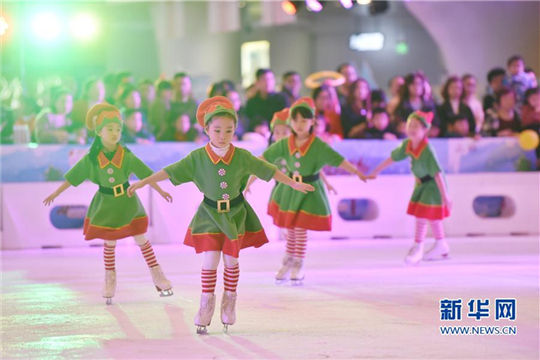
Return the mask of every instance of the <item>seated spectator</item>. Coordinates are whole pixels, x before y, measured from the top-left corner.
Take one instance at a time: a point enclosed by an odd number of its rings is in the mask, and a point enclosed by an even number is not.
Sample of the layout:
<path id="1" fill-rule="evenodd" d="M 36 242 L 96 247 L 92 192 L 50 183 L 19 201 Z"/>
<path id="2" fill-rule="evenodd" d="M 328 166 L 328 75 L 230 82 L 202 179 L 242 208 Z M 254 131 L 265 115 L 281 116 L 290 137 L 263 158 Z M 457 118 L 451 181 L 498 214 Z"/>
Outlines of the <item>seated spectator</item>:
<path id="1" fill-rule="evenodd" d="M 343 138 L 343 129 L 341 123 L 341 109 L 335 88 L 324 83 L 323 85 L 314 89 L 312 95 L 315 106 L 315 112 L 317 117 L 322 117 L 329 126 L 328 132 Z"/>
<path id="2" fill-rule="evenodd" d="M 350 94 L 350 89 L 352 85 L 358 78 L 357 72 L 355 67 L 350 63 L 342 63 L 337 67 L 336 71 L 342 75 L 343 75 L 345 79 L 345 83 L 337 88 L 337 93 L 340 104 L 343 108 Z"/>
<path id="3" fill-rule="evenodd" d="M 150 106 L 154 102 L 156 94 L 156 90 L 153 81 L 146 79 L 139 82 L 138 86 L 138 90 L 141 96 L 141 107 L 146 114 L 148 114 Z"/>
<path id="4" fill-rule="evenodd" d="M 460 138 L 467 137 L 471 136 L 472 131 L 471 131 L 469 118 L 462 116 L 458 113 L 457 115 L 453 115 L 448 119 L 445 137 L 450 138 Z"/>
<path id="5" fill-rule="evenodd" d="M 452 119 L 457 118 L 461 119 L 465 118 L 469 123 L 468 128 L 472 130 L 470 135 L 474 134 L 476 127 L 474 116 L 468 106 L 462 101 L 463 87 L 461 79 L 456 76 L 450 76 L 447 80 L 443 87 L 441 95 L 444 101 L 438 108 L 438 116 L 440 121 L 441 135 L 442 137 L 446 137 L 449 126 Z"/>
<path id="6" fill-rule="evenodd" d="M 369 85 L 366 80 L 360 78 L 351 84 L 349 91 L 349 95 L 345 104 L 341 110 L 341 122 L 345 136 L 345 138 L 361 138 L 365 129 L 367 128 L 367 120 L 370 116 L 371 106 L 370 101 L 371 101 Z"/>
<path id="7" fill-rule="evenodd" d="M 511 136 L 517 133 L 521 130 L 521 120 L 515 108 L 516 104 L 516 96 L 512 89 L 504 87 L 495 94 L 496 98 L 495 107 L 487 110 L 483 130 L 483 136 Z"/>
<path id="8" fill-rule="evenodd" d="M 405 84 L 401 87 L 400 98 L 400 102 L 397 107 L 393 117 L 392 122 L 394 128 L 400 138 L 406 136 L 405 127 L 407 117 L 413 112 L 417 110 L 425 112 L 433 112 L 434 116 L 431 127 L 428 133 L 430 137 L 435 137 L 439 135 L 440 130 L 439 120 L 437 116 L 435 103 L 426 95 L 426 86 L 424 77 L 420 72 L 408 74 L 405 78 Z"/>
<path id="9" fill-rule="evenodd" d="M 326 121 L 326 119 L 322 116 L 315 116 L 314 127 L 313 133 L 322 140 L 327 143 L 331 144 L 337 141 L 341 140 L 341 137 L 335 134 L 329 133 L 330 125 Z"/>
<path id="10" fill-rule="evenodd" d="M 397 139 L 397 137 L 391 126 L 390 121 L 390 117 L 385 108 L 374 108 L 372 112 L 372 116 L 370 122 L 370 127 L 368 127 L 364 133 L 364 137 L 367 139 L 376 139 L 393 140 Z"/>
<path id="11" fill-rule="evenodd" d="M 520 105 L 524 103 L 524 97 L 526 90 L 530 88 L 535 87 L 535 83 L 527 73 L 525 73 L 525 66 L 524 59 L 519 55 L 514 55 L 508 59 L 507 63 L 507 67 L 508 75 L 504 81 L 504 85 L 509 87 L 513 90 L 516 95 L 517 104 Z"/>
<path id="12" fill-rule="evenodd" d="M 122 71 L 124 72 L 120 72 L 115 75 L 115 92 L 113 98 L 115 106 L 116 105 L 121 106 L 119 100 L 123 93 L 126 86 L 134 86 L 133 84 L 134 82 L 132 73 L 127 71 Z"/>
<path id="13" fill-rule="evenodd" d="M 144 126 L 143 119 L 143 112 L 139 109 L 125 109 L 123 113 L 125 124 L 122 133 L 122 141 L 127 144 L 131 143 L 144 144 L 149 144 L 154 142 L 154 136 L 147 131 Z"/>
<path id="14" fill-rule="evenodd" d="M 183 114 L 188 114 L 192 125 L 196 123 L 196 112 L 198 104 L 192 93 L 192 85 L 190 76 L 184 72 L 179 72 L 174 75 L 173 82 L 173 98 L 171 102 L 171 118 L 174 119 Z"/>
<path id="15" fill-rule="evenodd" d="M 73 143 L 86 144 L 86 133 L 84 129 L 79 127 L 74 127 L 70 116 L 73 106 L 73 96 L 67 89 L 60 87 L 51 88 L 50 99 L 51 106 L 42 110 L 36 117 L 35 138 L 37 142 L 41 144 L 52 143 L 58 143 L 62 144 L 69 143 Z"/>
<path id="16" fill-rule="evenodd" d="M 489 71 L 487 75 L 488 87 L 486 95 L 484 96 L 482 106 L 485 113 L 489 109 L 493 108 L 495 104 L 495 93 L 500 90 L 504 87 L 503 83 L 506 75 L 506 71 L 502 68 L 494 68 Z"/>
<path id="17" fill-rule="evenodd" d="M 258 69 L 256 73 L 256 82 L 255 84 L 257 91 L 256 95 L 247 101 L 246 109 L 246 113 L 249 123 L 247 131 L 258 133 L 268 140 L 270 133 L 269 125 L 274 113 L 281 110 L 286 107 L 287 101 L 283 95 L 275 92 L 275 82 L 274 73 L 269 69 Z"/>
<path id="18" fill-rule="evenodd" d="M 208 92 L 208 97 L 221 96 L 226 96 L 226 93 L 231 90 L 235 90 L 236 88 L 235 83 L 230 80 L 223 80 L 212 84 Z"/>
<path id="19" fill-rule="evenodd" d="M 390 79 L 388 86 L 389 96 L 390 100 L 388 102 L 387 107 L 387 111 L 389 115 L 393 115 L 393 114 L 400 102 L 399 93 L 400 95 L 400 90 L 404 83 L 405 82 L 403 76 L 397 75 Z"/>
<path id="20" fill-rule="evenodd" d="M 165 80 L 160 80 L 157 85 L 157 89 L 156 98 L 149 108 L 149 126 L 151 131 L 160 142 L 170 126 L 167 122 L 168 118 L 169 120 L 171 106 L 172 92 L 172 82 Z"/>
<path id="21" fill-rule="evenodd" d="M 84 85 L 82 89 L 82 93 L 80 98 L 74 102 L 71 117 L 75 125 L 84 129 L 85 123 L 86 115 L 89 109 L 94 105 L 105 101 L 105 85 L 102 79 L 96 78 L 92 78 L 87 81 Z"/>
<path id="22" fill-rule="evenodd" d="M 477 85 L 477 80 L 473 75 L 469 74 L 465 74 L 462 78 L 463 88 L 462 100 L 471 110 L 475 120 L 475 128 L 474 132 L 479 133 L 483 123 L 484 119 L 484 111 L 481 104 L 480 100 L 476 97 Z"/>
<path id="23" fill-rule="evenodd" d="M 385 108 L 387 107 L 386 96 L 383 90 L 377 89 L 371 91 L 371 108 Z"/>
<path id="24" fill-rule="evenodd" d="M 245 108 L 242 103 L 240 95 L 237 91 L 233 89 L 229 89 L 224 95 L 231 101 L 238 116 L 238 120 L 235 134 L 237 139 L 241 139 L 244 134 L 249 126 L 249 122 L 247 117 Z"/>
<path id="25" fill-rule="evenodd" d="M 300 97 L 300 93 L 302 86 L 302 80 L 299 73 L 295 71 L 289 71 L 284 73 L 282 77 L 282 91 L 280 92 L 286 100 L 286 107 L 290 106 Z"/>
<path id="26" fill-rule="evenodd" d="M 165 134 L 163 141 L 188 142 L 198 141 L 200 136 L 198 131 L 194 127 L 191 123 L 190 118 L 188 114 L 182 114 L 172 121 L 173 125 Z"/>
<path id="27" fill-rule="evenodd" d="M 538 84 L 536 75 L 534 71 L 531 67 L 526 67 L 525 70 L 526 75 L 529 76 L 531 84 L 531 87 L 534 88 L 538 87 Z"/>
<path id="28" fill-rule="evenodd" d="M 540 87 L 528 89 L 525 94 L 525 104 L 521 107 L 522 127 L 524 128 L 538 130 L 540 129 Z"/>
<path id="29" fill-rule="evenodd" d="M 20 100 L 20 108 L 14 111 L 15 120 L 14 125 L 17 127 L 13 129 L 13 139 L 14 143 L 27 143 L 36 139 L 32 139 L 32 134 L 34 134 L 37 114 L 41 111 L 35 100 L 31 97 L 23 95 Z"/>

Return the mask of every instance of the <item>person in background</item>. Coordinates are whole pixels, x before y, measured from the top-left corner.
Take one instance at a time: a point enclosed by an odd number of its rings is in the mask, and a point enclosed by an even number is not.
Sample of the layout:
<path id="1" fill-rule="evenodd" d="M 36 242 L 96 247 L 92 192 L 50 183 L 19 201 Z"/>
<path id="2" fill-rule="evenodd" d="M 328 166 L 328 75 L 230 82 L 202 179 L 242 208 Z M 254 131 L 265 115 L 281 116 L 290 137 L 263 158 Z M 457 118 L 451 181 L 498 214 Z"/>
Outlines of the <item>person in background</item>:
<path id="1" fill-rule="evenodd" d="M 329 85 L 323 84 L 313 90 L 312 96 L 315 105 L 316 119 L 324 119 L 325 124 L 329 126 L 328 131 L 329 133 L 337 136 L 342 139 L 344 137 L 343 130 L 341 123 L 341 109 L 335 88 Z"/>
<path id="2" fill-rule="evenodd" d="M 446 132 L 445 137 L 450 138 L 459 138 L 470 137 L 472 133 L 470 127 L 469 119 L 459 114 L 453 115 L 448 119 Z"/>
<path id="3" fill-rule="evenodd" d="M 191 123 L 190 118 L 188 114 L 182 114 L 172 121 L 172 127 L 166 132 L 162 141 L 187 142 L 197 142 L 201 140 L 198 132 Z"/>
<path id="4" fill-rule="evenodd" d="M 173 98 L 171 102 L 171 110 L 172 118 L 175 119 L 182 114 L 188 114 L 192 124 L 196 124 L 196 116 L 197 102 L 192 93 L 192 84 L 190 76 L 184 72 L 179 72 L 175 74 L 172 82 L 173 86 Z"/>
<path id="5" fill-rule="evenodd" d="M 282 77 L 282 89 L 281 94 L 286 98 L 286 102 L 287 106 L 289 106 L 300 97 L 300 93 L 302 86 L 302 81 L 301 77 L 299 73 L 295 71 L 289 71 L 284 73 Z"/>
<path id="6" fill-rule="evenodd" d="M 99 78 L 90 78 L 84 85 L 82 89 L 82 93 L 80 99 L 76 100 L 73 105 L 73 109 L 71 115 L 72 120 L 77 127 L 84 128 L 86 115 L 89 109 L 96 104 L 101 103 L 106 100 L 105 99 L 106 94 L 104 81 Z"/>
<path id="7" fill-rule="evenodd" d="M 377 89 L 371 91 L 371 108 L 386 108 L 387 106 L 386 96 L 383 90 Z"/>
<path id="8" fill-rule="evenodd" d="M 400 102 L 399 96 L 401 87 L 403 86 L 405 82 L 403 77 L 399 75 L 396 75 L 389 80 L 388 87 L 388 93 L 390 100 L 388 101 L 387 110 L 388 114 L 393 114 Z"/>
<path id="9" fill-rule="evenodd" d="M 125 120 L 125 127 L 122 132 L 122 142 L 126 144 L 132 143 L 143 144 L 148 144 L 153 143 L 155 139 L 153 135 L 148 132 L 144 126 L 143 119 L 143 112 L 139 109 L 124 109 L 123 116 Z"/>
<path id="10" fill-rule="evenodd" d="M 497 136 L 502 137 L 511 136 L 517 133 L 521 130 L 521 120 L 518 113 L 515 108 L 516 106 L 516 96 L 513 90 L 507 87 L 504 87 L 495 93 L 496 100 L 494 108 L 490 109 L 486 112 L 486 116 L 483 128 L 483 136 Z"/>
<path id="11" fill-rule="evenodd" d="M 389 114 L 387 112 L 384 108 L 379 107 L 372 110 L 372 116 L 369 122 L 369 126 L 364 133 L 364 138 L 369 139 L 376 139 L 393 140 L 397 139 L 397 137 L 391 126 Z"/>
<path id="12" fill-rule="evenodd" d="M 426 99 L 426 88 L 424 76 L 421 73 L 417 72 L 406 75 L 404 84 L 400 89 L 400 101 L 393 115 L 392 121 L 395 129 L 399 135 L 400 138 L 406 136 L 406 120 L 411 113 L 418 110 L 424 112 L 430 112 L 434 114 L 434 117 L 428 129 L 428 135 L 432 137 L 438 136 L 440 132 L 439 125 L 439 121 L 436 115 L 436 107 L 434 101 Z"/>
<path id="13" fill-rule="evenodd" d="M 525 96 L 525 103 L 521 108 L 522 124 L 522 128 L 533 129 L 537 131 L 540 129 L 540 88 L 538 87 L 527 89 Z"/>
<path id="14" fill-rule="evenodd" d="M 172 94 L 172 82 L 165 80 L 160 80 L 157 85 L 157 89 L 156 98 L 149 108 L 149 125 L 152 132 L 160 142 L 165 135 L 165 133 L 169 127 L 167 121 L 170 113 Z"/>
<path id="15" fill-rule="evenodd" d="M 532 80 L 530 75 L 525 72 L 525 65 L 523 57 L 519 55 L 513 55 L 508 59 L 507 64 L 507 70 L 508 74 L 504 81 L 504 85 L 511 88 L 516 95 L 517 104 L 520 106 L 524 101 L 524 97 L 526 90 L 530 88 L 535 87 L 535 81 Z"/>
<path id="16" fill-rule="evenodd" d="M 475 121 L 475 133 L 479 133 L 482 127 L 484 120 L 484 111 L 481 103 L 476 94 L 477 88 L 477 81 L 475 77 L 471 74 L 465 74 L 462 78 L 463 88 L 462 101 L 469 107 L 473 114 Z"/>
<path id="17" fill-rule="evenodd" d="M 235 134 L 237 139 L 241 139 L 244 134 L 247 131 L 249 123 L 248 119 L 246 115 L 246 110 L 242 103 L 240 95 L 235 89 L 230 88 L 226 91 L 225 95 L 231 102 L 237 114 L 238 120 Z"/>
<path id="18" fill-rule="evenodd" d="M 138 86 L 138 90 L 141 95 L 141 107 L 147 115 L 150 107 L 154 101 L 156 96 L 156 91 L 153 81 L 146 79 L 139 82 Z"/>
<path id="19" fill-rule="evenodd" d="M 485 113 L 489 109 L 493 108 L 495 104 L 495 93 L 503 88 L 504 86 L 503 82 L 506 75 L 506 71 L 502 68 L 493 68 L 488 72 L 487 76 L 488 86 L 486 94 L 483 99 L 482 106 Z"/>
<path id="20" fill-rule="evenodd" d="M 344 132 L 345 138 L 361 138 L 367 126 L 367 120 L 371 115 L 371 98 L 369 84 L 363 78 L 359 78 L 351 84 L 349 91 L 349 95 L 346 102 L 341 111 L 341 122 Z"/>
<path id="21" fill-rule="evenodd" d="M 336 71 L 342 75 L 343 75 L 345 79 L 345 83 L 337 88 L 337 92 L 339 101 L 341 106 L 343 107 L 347 101 L 348 96 L 349 98 L 350 89 L 352 85 L 358 78 L 357 72 L 355 67 L 350 63 L 342 63 L 337 67 Z"/>
<path id="22" fill-rule="evenodd" d="M 450 76 L 444 84 L 441 94 L 444 101 L 437 109 L 440 122 L 441 136 L 446 137 L 448 129 L 451 125 L 451 120 L 455 118 L 463 119 L 466 118 L 469 124 L 468 128 L 470 131 L 470 135 L 475 134 L 476 125 L 473 113 L 467 105 L 462 101 L 463 89 L 463 84 L 460 78 L 456 76 Z"/>
<path id="23" fill-rule="evenodd" d="M 287 101 L 283 95 L 275 92 L 275 80 L 274 73 L 269 69 L 257 69 L 256 76 L 256 82 L 255 84 L 257 91 L 256 95 L 247 101 L 246 110 L 246 114 L 249 120 L 248 131 L 258 133 L 266 139 L 268 139 L 270 132 L 269 124 L 274 113 L 281 110 L 286 107 Z"/>

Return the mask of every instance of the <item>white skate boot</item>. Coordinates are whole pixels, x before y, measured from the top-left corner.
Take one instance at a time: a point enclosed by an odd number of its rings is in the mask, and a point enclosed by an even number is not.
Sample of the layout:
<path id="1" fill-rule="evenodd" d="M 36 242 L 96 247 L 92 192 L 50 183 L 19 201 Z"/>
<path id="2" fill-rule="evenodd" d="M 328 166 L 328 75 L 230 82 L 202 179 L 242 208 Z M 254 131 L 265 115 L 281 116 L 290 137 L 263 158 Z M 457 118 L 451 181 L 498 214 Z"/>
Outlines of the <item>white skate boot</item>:
<path id="1" fill-rule="evenodd" d="M 227 333 L 228 331 L 228 326 L 234 324 L 236 320 L 236 313 L 235 308 L 237 296 L 237 292 L 224 291 L 221 304 L 221 320 L 224 326 L 224 332 Z"/>
<path id="2" fill-rule="evenodd" d="M 173 295 L 172 287 L 170 282 L 165 276 L 159 264 L 157 266 L 150 268 L 151 275 L 156 288 L 159 293 L 161 297 L 169 296 Z"/>
<path id="3" fill-rule="evenodd" d="M 200 308 L 194 320 L 195 325 L 197 326 L 197 334 L 203 335 L 207 334 L 207 326 L 209 326 L 214 312 L 215 306 L 215 295 L 212 293 L 201 293 Z"/>
<path id="4" fill-rule="evenodd" d="M 299 286 L 303 285 L 303 281 L 305 276 L 303 270 L 303 259 L 301 259 L 293 258 L 292 261 L 290 278 L 292 286 Z"/>
<path id="5" fill-rule="evenodd" d="M 112 297 L 114 297 L 116 288 L 116 274 L 115 270 L 106 270 L 105 273 L 105 283 L 103 288 L 102 295 L 106 300 L 106 305 L 111 305 L 112 303 Z"/>
<path id="6" fill-rule="evenodd" d="M 414 265 L 416 264 L 422 259 L 423 255 L 423 243 L 416 243 L 410 248 L 409 252 L 405 258 L 405 263 L 409 265 Z"/>
<path id="7" fill-rule="evenodd" d="M 278 271 L 275 276 L 276 285 L 277 284 L 281 284 L 287 281 L 288 280 L 288 276 L 291 269 L 293 259 L 290 255 L 285 255 L 283 259 L 281 268 Z"/>
<path id="8" fill-rule="evenodd" d="M 433 260 L 444 260 L 449 258 L 449 246 L 445 240 L 436 240 L 434 244 L 430 249 L 431 250 L 427 251 L 423 257 L 424 260 L 432 261 Z"/>

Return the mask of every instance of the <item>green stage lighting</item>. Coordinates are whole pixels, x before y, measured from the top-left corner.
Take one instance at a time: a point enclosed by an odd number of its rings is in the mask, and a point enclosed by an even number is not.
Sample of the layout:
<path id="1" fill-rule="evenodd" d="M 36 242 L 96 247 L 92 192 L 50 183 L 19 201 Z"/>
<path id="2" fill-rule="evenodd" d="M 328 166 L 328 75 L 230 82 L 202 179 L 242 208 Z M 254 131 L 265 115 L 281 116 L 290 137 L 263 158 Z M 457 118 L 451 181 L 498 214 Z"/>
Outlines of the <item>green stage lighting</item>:
<path id="1" fill-rule="evenodd" d="M 90 40 L 94 38 L 98 32 L 98 23 L 95 17 L 90 14 L 78 14 L 71 20 L 70 24 L 70 28 L 72 33 L 74 37 L 81 40 L 86 41 Z"/>

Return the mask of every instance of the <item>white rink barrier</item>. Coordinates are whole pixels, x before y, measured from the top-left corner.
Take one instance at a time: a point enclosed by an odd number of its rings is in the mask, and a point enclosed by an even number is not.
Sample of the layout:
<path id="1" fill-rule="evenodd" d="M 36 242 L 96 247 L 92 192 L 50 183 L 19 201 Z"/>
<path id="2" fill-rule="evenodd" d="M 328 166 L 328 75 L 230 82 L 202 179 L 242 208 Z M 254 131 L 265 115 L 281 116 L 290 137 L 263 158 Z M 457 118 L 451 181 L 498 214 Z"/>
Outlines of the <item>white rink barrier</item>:
<path id="1" fill-rule="evenodd" d="M 540 173 L 492 173 L 447 175 L 448 187 L 453 204 L 452 215 L 443 222 L 447 236 L 539 234 L 540 206 Z M 330 238 L 412 237 L 414 229 L 414 218 L 405 213 L 414 184 L 414 178 L 410 175 L 386 175 L 364 184 L 352 176 L 328 176 L 329 180 L 338 191 L 338 195 L 329 195 L 333 218 L 333 230 L 329 232 L 310 232 L 311 238 Z M 60 182 L 42 183 L 7 183 L 2 185 L 2 249 L 88 246 L 101 241 L 84 241 L 81 228 L 71 229 L 58 229 L 50 222 L 51 207 L 43 207 L 42 200 L 59 186 Z M 202 195 L 193 183 L 174 187 L 168 180 L 159 184 L 174 197 L 173 204 L 166 203 L 155 191 L 145 188 L 138 194 L 150 217 L 149 237 L 153 243 L 182 243 L 189 223 L 202 199 Z M 253 185 L 247 199 L 258 215 L 270 239 L 275 240 L 278 233 L 266 211 L 269 194 L 274 182 L 268 183 L 258 180 Z M 55 200 L 54 206 L 68 205 L 72 215 L 81 217 L 84 210 L 81 206 L 88 206 L 97 186 L 87 182 L 76 188 L 70 188 Z M 506 207 L 500 217 L 482 218 L 473 211 L 473 201 L 480 196 L 501 196 L 505 198 Z M 368 199 L 371 205 L 365 220 L 346 220 L 341 217 L 338 210 L 346 209 L 343 199 L 358 199 L 365 204 Z"/>

